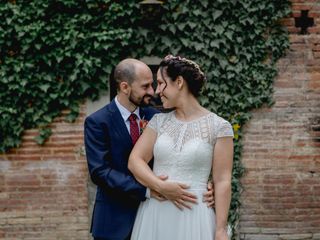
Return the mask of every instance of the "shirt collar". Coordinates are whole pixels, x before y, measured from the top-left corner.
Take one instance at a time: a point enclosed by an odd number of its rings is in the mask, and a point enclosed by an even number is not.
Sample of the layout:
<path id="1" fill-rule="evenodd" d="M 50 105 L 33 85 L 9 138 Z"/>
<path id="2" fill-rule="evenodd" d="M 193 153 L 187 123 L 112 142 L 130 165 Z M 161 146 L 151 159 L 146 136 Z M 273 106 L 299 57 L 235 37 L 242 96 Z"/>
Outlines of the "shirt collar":
<path id="1" fill-rule="evenodd" d="M 117 98 L 117 95 L 115 98 L 116 107 L 117 106 L 123 119 L 125 120 L 123 121 L 127 121 L 129 117 L 131 114 L 131 112 L 126 108 L 122 105 L 120 103 Z M 136 114 L 138 120 L 139 119 L 140 121 L 140 116 L 139 111 L 140 113 L 140 109 L 138 106 L 133 113 Z"/>

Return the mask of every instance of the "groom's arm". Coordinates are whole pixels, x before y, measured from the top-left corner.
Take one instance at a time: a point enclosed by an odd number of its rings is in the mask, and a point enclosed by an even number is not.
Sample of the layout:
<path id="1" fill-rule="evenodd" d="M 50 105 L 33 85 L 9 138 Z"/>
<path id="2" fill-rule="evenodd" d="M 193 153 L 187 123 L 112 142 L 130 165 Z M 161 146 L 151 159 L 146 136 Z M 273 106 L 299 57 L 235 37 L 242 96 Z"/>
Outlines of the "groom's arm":
<path id="1" fill-rule="evenodd" d="M 105 189 L 113 191 L 121 192 L 129 195 L 140 200 L 144 200 L 145 198 L 146 188 L 138 182 L 137 182 L 133 176 L 116 170 L 111 166 L 111 158 L 110 143 L 110 139 L 107 138 L 108 134 L 106 128 L 103 129 L 93 118 L 89 117 L 85 121 L 85 130 L 84 128 L 86 154 L 88 165 L 89 170 L 92 181 L 97 185 Z"/>

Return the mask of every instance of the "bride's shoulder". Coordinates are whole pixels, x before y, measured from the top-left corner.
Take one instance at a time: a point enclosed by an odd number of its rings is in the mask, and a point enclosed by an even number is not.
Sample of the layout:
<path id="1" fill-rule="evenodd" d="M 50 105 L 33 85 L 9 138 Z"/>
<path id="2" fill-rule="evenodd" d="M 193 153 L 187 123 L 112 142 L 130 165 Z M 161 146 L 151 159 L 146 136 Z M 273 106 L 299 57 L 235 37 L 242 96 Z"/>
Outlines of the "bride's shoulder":
<path id="1" fill-rule="evenodd" d="M 219 115 L 215 113 L 210 111 L 208 115 L 209 115 L 212 120 L 213 121 L 217 123 L 229 123 L 229 121 Z"/>
<path id="2" fill-rule="evenodd" d="M 233 127 L 232 127 L 231 123 L 224 118 L 214 113 L 211 113 L 212 117 L 212 122 L 214 127 L 212 128 L 216 129 L 217 137 L 224 137 L 228 136 L 233 137 L 234 135 L 233 131 Z"/>

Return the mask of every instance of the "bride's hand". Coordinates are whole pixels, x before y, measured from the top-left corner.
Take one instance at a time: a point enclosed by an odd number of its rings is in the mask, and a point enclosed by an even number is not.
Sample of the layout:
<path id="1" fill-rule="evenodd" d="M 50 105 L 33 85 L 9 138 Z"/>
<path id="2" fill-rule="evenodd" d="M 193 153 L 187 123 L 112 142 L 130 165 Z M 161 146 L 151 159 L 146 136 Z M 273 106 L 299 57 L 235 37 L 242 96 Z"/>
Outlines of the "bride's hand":
<path id="1" fill-rule="evenodd" d="M 228 233 L 227 235 L 227 230 L 225 229 L 217 229 L 215 233 L 215 240 L 229 240 Z"/>
<path id="2" fill-rule="evenodd" d="M 172 201 L 178 208 L 182 210 L 185 207 L 191 209 L 192 207 L 190 203 L 197 203 L 197 196 L 187 191 L 186 189 L 190 188 L 189 187 L 188 185 L 182 183 L 170 182 L 162 182 L 160 190 L 160 194 L 164 196 L 167 199 Z"/>
<path id="3" fill-rule="evenodd" d="M 165 197 L 158 192 L 152 189 L 150 189 L 150 197 L 157 199 L 159 201 L 163 201 L 168 200 Z M 160 176 L 156 176 L 161 180 L 164 181 L 168 179 L 168 176 L 166 175 L 158 175 Z"/>

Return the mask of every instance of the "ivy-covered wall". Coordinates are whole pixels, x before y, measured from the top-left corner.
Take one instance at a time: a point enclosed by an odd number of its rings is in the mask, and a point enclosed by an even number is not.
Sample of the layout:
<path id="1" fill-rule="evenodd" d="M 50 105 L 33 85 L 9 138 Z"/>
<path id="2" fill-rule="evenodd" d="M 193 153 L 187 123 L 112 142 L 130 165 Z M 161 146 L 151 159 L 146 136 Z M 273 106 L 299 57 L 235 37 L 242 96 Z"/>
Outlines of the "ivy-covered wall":
<path id="1" fill-rule="evenodd" d="M 4 152 L 13 147 L 18 147 L 21 142 L 21 137 L 25 129 L 39 128 L 39 134 L 35 140 L 42 145 L 51 132 L 48 126 L 54 117 L 58 116 L 62 109 L 72 109 L 66 119 L 73 120 L 77 117 L 79 102 L 86 98 L 97 99 L 101 90 L 107 89 L 109 76 L 114 65 L 126 56 L 140 58 L 144 56 L 164 56 L 169 53 L 182 55 L 194 60 L 201 65 L 209 80 L 201 100 L 204 106 L 231 121 L 235 131 L 235 156 L 232 203 L 230 221 L 235 228 L 238 217 L 239 197 L 241 190 L 239 179 L 243 172 L 240 160 L 241 154 L 241 128 L 250 117 L 250 110 L 260 107 L 264 104 L 271 104 L 272 83 L 276 73 L 275 63 L 283 54 L 289 43 L 287 34 L 278 21 L 290 12 L 290 1 L 252 0 L 183 1 L 179 0 L 167 1 L 161 6 L 160 15 L 152 17 L 152 13 L 142 12 L 139 1 L 105 1 L 48 0 L 27 2 L 13 1 L 0 2 L 0 47 L 0 116 L 0 150 Z M 143 16 L 151 14 L 147 21 Z"/>

